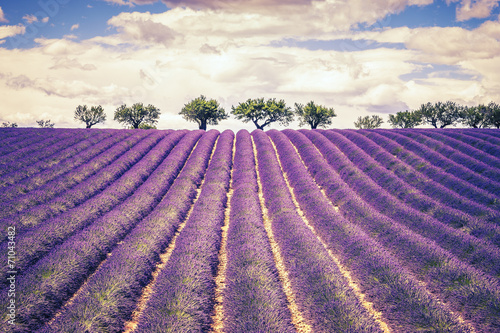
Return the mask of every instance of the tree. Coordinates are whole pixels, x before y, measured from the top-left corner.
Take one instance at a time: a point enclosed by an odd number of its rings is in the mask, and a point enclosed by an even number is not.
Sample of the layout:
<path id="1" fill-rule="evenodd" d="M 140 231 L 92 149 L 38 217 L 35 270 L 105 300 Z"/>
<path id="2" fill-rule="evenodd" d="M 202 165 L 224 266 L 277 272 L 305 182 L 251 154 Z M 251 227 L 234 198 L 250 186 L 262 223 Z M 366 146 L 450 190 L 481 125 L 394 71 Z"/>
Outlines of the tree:
<path id="1" fill-rule="evenodd" d="M 413 128 L 418 125 L 421 124 L 422 120 L 421 121 L 421 116 L 418 112 L 406 110 L 407 111 L 401 111 L 396 113 L 396 115 L 389 115 L 389 122 L 393 128 Z"/>
<path id="2" fill-rule="evenodd" d="M 488 124 L 497 128 L 498 130 L 500 127 L 500 105 L 497 104 L 493 102 L 488 103 L 487 112 L 487 116 Z"/>
<path id="3" fill-rule="evenodd" d="M 152 105 L 150 104 L 146 107 L 141 103 L 136 103 L 129 107 L 124 104 L 117 108 L 114 114 L 114 120 L 117 120 L 119 122 L 130 126 L 130 128 L 137 129 L 142 124 L 147 124 L 153 126 L 157 123 L 160 115 L 160 110 Z"/>
<path id="4" fill-rule="evenodd" d="M 465 106 L 460 111 L 460 122 L 467 126 L 475 128 L 485 128 L 489 126 L 488 111 L 488 107 L 483 104 L 479 104 L 481 105 L 469 107 Z"/>
<path id="5" fill-rule="evenodd" d="M 264 98 L 257 99 L 249 99 L 245 102 L 241 103 L 236 107 L 232 106 L 232 114 L 236 116 L 236 118 L 246 123 L 247 122 L 252 121 L 258 129 L 264 130 L 264 127 L 274 122 L 278 122 L 282 125 L 287 126 L 293 119 L 293 112 L 289 106 L 288 108 L 283 100 L 277 101 L 273 98 L 264 102 Z"/>
<path id="6" fill-rule="evenodd" d="M 100 105 L 98 106 L 93 106 L 89 109 L 86 105 L 79 105 L 76 109 L 74 115 L 74 119 L 86 123 L 86 128 L 90 128 L 94 125 L 98 123 L 103 123 L 106 119 L 106 115 L 103 109 Z"/>
<path id="7" fill-rule="evenodd" d="M 3 122 L 1 127 L 8 128 L 17 128 L 18 126 L 18 124 L 16 123 L 7 122 Z"/>
<path id="8" fill-rule="evenodd" d="M 354 124 L 356 128 L 361 129 L 372 129 L 379 128 L 383 122 L 382 118 L 380 116 L 376 115 L 372 115 L 371 117 L 369 116 L 362 117 L 360 116 Z"/>
<path id="9" fill-rule="evenodd" d="M 217 125 L 219 121 L 229 118 L 229 116 L 222 107 L 220 107 L 218 102 L 215 99 L 207 100 L 205 96 L 201 95 L 185 105 L 179 113 L 185 119 L 188 121 L 192 121 L 198 123 L 199 129 L 206 130 L 207 124 L 212 125 Z"/>
<path id="10" fill-rule="evenodd" d="M 416 111 L 420 113 L 423 121 L 424 122 L 431 124 L 436 128 L 443 128 L 449 125 L 455 125 L 460 118 L 460 112 L 462 108 L 454 102 L 448 101 L 444 103 L 438 102 L 433 105 L 429 102 L 426 104 L 422 104 L 420 109 Z"/>
<path id="11" fill-rule="evenodd" d="M 146 124 L 147 123 L 143 123 L 139 125 L 138 129 L 156 129 L 158 128 L 154 125 Z"/>
<path id="12" fill-rule="evenodd" d="M 50 121 L 51 120 L 38 120 L 40 121 L 36 121 L 39 126 L 39 127 L 44 128 L 53 128 L 55 124 Z"/>
<path id="13" fill-rule="evenodd" d="M 299 118 L 300 123 L 299 126 L 301 127 L 307 124 L 311 125 L 311 129 L 315 129 L 319 126 L 320 127 L 326 127 L 332 124 L 332 118 L 337 116 L 336 115 L 333 108 L 327 108 L 321 105 L 315 105 L 313 101 L 311 101 L 305 106 L 295 103 L 295 113 Z"/>

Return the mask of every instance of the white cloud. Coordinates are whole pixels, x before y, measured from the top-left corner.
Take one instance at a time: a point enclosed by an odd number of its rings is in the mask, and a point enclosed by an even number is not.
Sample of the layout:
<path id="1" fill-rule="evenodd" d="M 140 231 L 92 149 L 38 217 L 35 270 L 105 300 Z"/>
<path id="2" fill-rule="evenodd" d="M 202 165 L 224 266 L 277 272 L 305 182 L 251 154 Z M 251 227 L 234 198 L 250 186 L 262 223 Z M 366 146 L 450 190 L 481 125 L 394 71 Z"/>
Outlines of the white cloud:
<path id="1" fill-rule="evenodd" d="M 30 15 L 26 14 L 28 15 L 23 16 L 23 19 L 29 24 L 31 24 L 35 22 L 38 22 L 38 18 L 34 15 Z"/>
<path id="2" fill-rule="evenodd" d="M 71 26 L 70 31 L 71 31 L 75 30 L 79 28 L 79 24 L 75 24 Z"/>
<path id="3" fill-rule="evenodd" d="M 461 0 L 456 13 L 458 21 L 466 21 L 473 18 L 485 18 L 490 16 L 493 9 L 498 6 L 499 0 Z"/>
<path id="4" fill-rule="evenodd" d="M 9 22 L 6 18 L 4 13 L 1 7 L 0 8 L 0 22 L 3 23 L 7 23 Z"/>
<path id="5" fill-rule="evenodd" d="M 0 26 L 0 40 L 5 38 L 14 36 L 20 34 L 24 34 L 26 30 L 26 28 L 22 25 L 18 25 L 14 26 Z"/>
<path id="6" fill-rule="evenodd" d="M 126 5 L 130 7 L 134 7 L 134 5 L 138 5 L 151 4 L 157 2 L 158 0 L 114 0 L 103 0 L 105 1 L 113 4 L 120 5 Z"/>

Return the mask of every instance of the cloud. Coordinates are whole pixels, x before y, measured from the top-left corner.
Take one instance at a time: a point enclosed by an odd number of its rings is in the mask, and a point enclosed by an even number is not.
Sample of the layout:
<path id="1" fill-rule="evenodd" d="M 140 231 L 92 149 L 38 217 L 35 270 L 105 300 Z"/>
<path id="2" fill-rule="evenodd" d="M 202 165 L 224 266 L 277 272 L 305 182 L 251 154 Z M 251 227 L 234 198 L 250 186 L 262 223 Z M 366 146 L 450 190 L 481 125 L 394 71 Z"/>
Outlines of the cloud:
<path id="1" fill-rule="evenodd" d="M 499 0 L 461 0 L 460 4 L 457 8 L 456 13 L 457 21 L 466 21 L 473 18 L 485 18 L 490 16 L 493 9 L 498 6 Z"/>
<path id="2" fill-rule="evenodd" d="M 39 22 L 46 23 L 49 21 L 49 17 L 44 17 L 40 20 L 37 16 L 31 14 L 27 14 L 23 16 L 23 18 L 28 24 L 32 24 L 36 22 Z"/>
<path id="3" fill-rule="evenodd" d="M 118 5 L 126 5 L 130 7 L 134 7 L 136 5 L 140 5 L 151 4 L 159 1 L 157 0 L 113 0 L 103 0 L 106 1 L 106 2 Z"/>
<path id="4" fill-rule="evenodd" d="M 79 28 L 79 24 L 75 24 L 71 26 L 70 31 L 71 31 L 75 30 Z"/>
<path id="5" fill-rule="evenodd" d="M 9 22 L 6 18 L 4 13 L 1 7 L 0 8 L 0 22 L 3 23 L 7 23 Z"/>
<path id="6" fill-rule="evenodd" d="M 21 25 L 18 25 L 14 26 L 0 26 L 0 40 L 5 38 L 14 36 L 20 34 L 24 34 L 26 30 L 25 26 Z"/>
<path id="7" fill-rule="evenodd" d="M 26 15 L 22 17 L 28 24 L 32 24 L 34 22 L 38 22 L 38 18 L 36 16 L 32 15 Z"/>
<path id="8" fill-rule="evenodd" d="M 168 47 L 175 38 L 177 34 L 170 28 L 166 25 L 155 21 L 149 13 L 139 13 L 136 12 L 132 13 L 123 13 L 110 19 L 107 24 L 115 27 L 122 35 L 126 41 L 130 41 L 149 44 L 161 44 Z"/>

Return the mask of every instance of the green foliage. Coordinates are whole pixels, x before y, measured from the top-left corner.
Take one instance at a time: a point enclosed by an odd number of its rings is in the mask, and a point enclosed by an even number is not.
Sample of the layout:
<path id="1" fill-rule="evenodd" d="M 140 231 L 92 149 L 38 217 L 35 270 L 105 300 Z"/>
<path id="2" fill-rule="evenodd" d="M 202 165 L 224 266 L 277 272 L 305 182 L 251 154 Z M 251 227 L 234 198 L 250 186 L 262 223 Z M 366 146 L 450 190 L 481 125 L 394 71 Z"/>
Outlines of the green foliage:
<path id="1" fill-rule="evenodd" d="M 299 118 L 300 123 L 299 126 L 303 126 L 307 124 L 311 125 L 311 129 L 315 129 L 319 126 L 320 127 L 326 127 L 332 124 L 332 118 L 337 116 L 336 115 L 333 108 L 327 108 L 321 105 L 315 105 L 313 101 L 311 101 L 305 106 L 295 103 L 295 113 Z"/>
<path id="2" fill-rule="evenodd" d="M 493 102 L 490 102 L 487 107 L 487 116 L 488 124 L 497 128 L 498 130 L 500 127 L 500 105 L 497 104 Z"/>
<path id="3" fill-rule="evenodd" d="M 44 128 L 54 128 L 55 124 L 53 123 L 49 120 L 38 120 L 40 121 L 36 121 L 39 127 Z"/>
<path id="4" fill-rule="evenodd" d="M 396 115 L 389 115 L 389 122 L 393 128 L 413 128 L 419 125 L 422 121 L 420 113 L 413 111 L 405 110 L 407 111 L 401 111 L 396 113 Z"/>
<path id="5" fill-rule="evenodd" d="M 158 121 L 160 114 L 160 110 L 152 105 L 150 104 L 146 107 L 141 103 L 136 103 L 129 107 L 124 104 L 117 108 L 114 114 L 114 120 L 129 126 L 130 128 L 137 129 L 141 124 L 154 126 Z"/>
<path id="6" fill-rule="evenodd" d="M 229 116 L 224 109 L 220 107 L 218 102 L 215 99 L 207 100 L 205 96 L 201 95 L 185 105 L 179 114 L 188 121 L 197 122 L 199 129 L 206 130 L 207 124 L 212 125 L 217 125 L 220 120 L 227 119 Z"/>
<path id="7" fill-rule="evenodd" d="M 461 111 L 462 107 L 451 101 L 444 102 L 446 103 L 438 102 L 433 105 L 429 102 L 426 104 L 422 104 L 420 108 L 416 111 L 420 114 L 423 122 L 428 123 L 432 125 L 436 128 L 443 128 L 452 124 L 454 127 L 461 116 Z"/>
<path id="8" fill-rule="evenodd" d="M 488 107 L 482 104 L 476 106 L 468 107 L 466 106 L 461 108 L 460 113 L 460 122 L 469 127 L 478 128 L 485 128 L 489 126 L 488 111 Z"/>
<path id="9" fill-rule="evenodd" d="M 376 115 L 371 115 L 373 116 L 358 117 L 357 121 L 355 123 L 354 121 L 354 126 L 359 129 L 372 129 L 379 128 L 383 122 L 382 118 L 380 116 Z"/>
<path id="10" fill-rule="evenodd" d="M 263 97 L 258 99 L 249 99 L 245 102 L 241 103 L 236 107 L 232 106 L 232 114 L 236 116 L 236 118 L 246 123 L 247 122 L 252 121 L 258 129 L 264 130 L 264 127 L 274 122 L 277 122 L 284 126 L 286 126 L 292 121 L 294 116 L 291 108 L 286 106 L 284 100 L 277 101 L 273 98 L 266 101 L 265 102 Z"/>
<path id="11" fill-rule="evenodd" d="M 141 123 L 138 128 L 141 129 L 156 129 L 158 128 L 154 125 L 147 124 L 145 123 Z"/>
<path id="12" fill-rule="evenodd" d="M 74 119 L 82 122 L 86 124 L 86 128 L 90 128 L 94 125 L 98 123 L 103 123 L 106 119 L 106 115 L 103 110 L 102 106 L 93 106 L 89 109 L 86 105 L 79 105 L 76 109 L 74 115 Z"/>
<path id="13" fill-rule="evenodd" d="M 3 122 L 1 126 L 1 127 L 8 128 L 17 128 L 18 126 L 18 124 L 16 123 L 7 122 Z"/>

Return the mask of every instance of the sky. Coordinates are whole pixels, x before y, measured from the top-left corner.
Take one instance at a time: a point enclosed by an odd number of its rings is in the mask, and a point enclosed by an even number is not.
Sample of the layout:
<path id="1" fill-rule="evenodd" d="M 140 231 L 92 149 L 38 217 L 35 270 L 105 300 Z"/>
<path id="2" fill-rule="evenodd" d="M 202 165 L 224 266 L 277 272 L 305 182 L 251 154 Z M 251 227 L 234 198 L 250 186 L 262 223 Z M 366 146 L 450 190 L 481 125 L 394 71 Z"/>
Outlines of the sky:
<path id="1" fill-rule="evenodd" d="M 295 103 L 305 104 L 311 101 L 336 110 L 331 128 L 354 128 L 354 123 L 359 116 L 380 115 L 385 121 L 382 127 L 389 128 L 388 115 L 400 111 L 417 109 L 424 103 L 450 100 L 468 106 L 500 100 L 500 1 L 486 0 L 350 0 L 91 0 L 0 0 L 0 122 L 15 122 L 21 127 L 36 127 L 36 120 L 50 120 L 59 128 L 85 127 L 83 123 L 73 119 L 77 105 L 103 106 L 108 120 L 95 128 L 124 128 L 113 119 L 114 111 L 122 104 L 131 105 L 138 102 L 153 105 L 160 109 L 159 129 L 197 129 L 196 123 L 186 121 L 179 114 L 184 104 L 201 95 L 217 100 L 226 112 L 250 98 L 283 99 L 293 110 Z M 244 123 L 231 117 L 208 129 L 255 129 L 253 123 Z M 296 121 L 287 127 L 298 129 L 300 122 Z M 274 124 L 267 128 L 283 129 L 280 125 Z"/>

